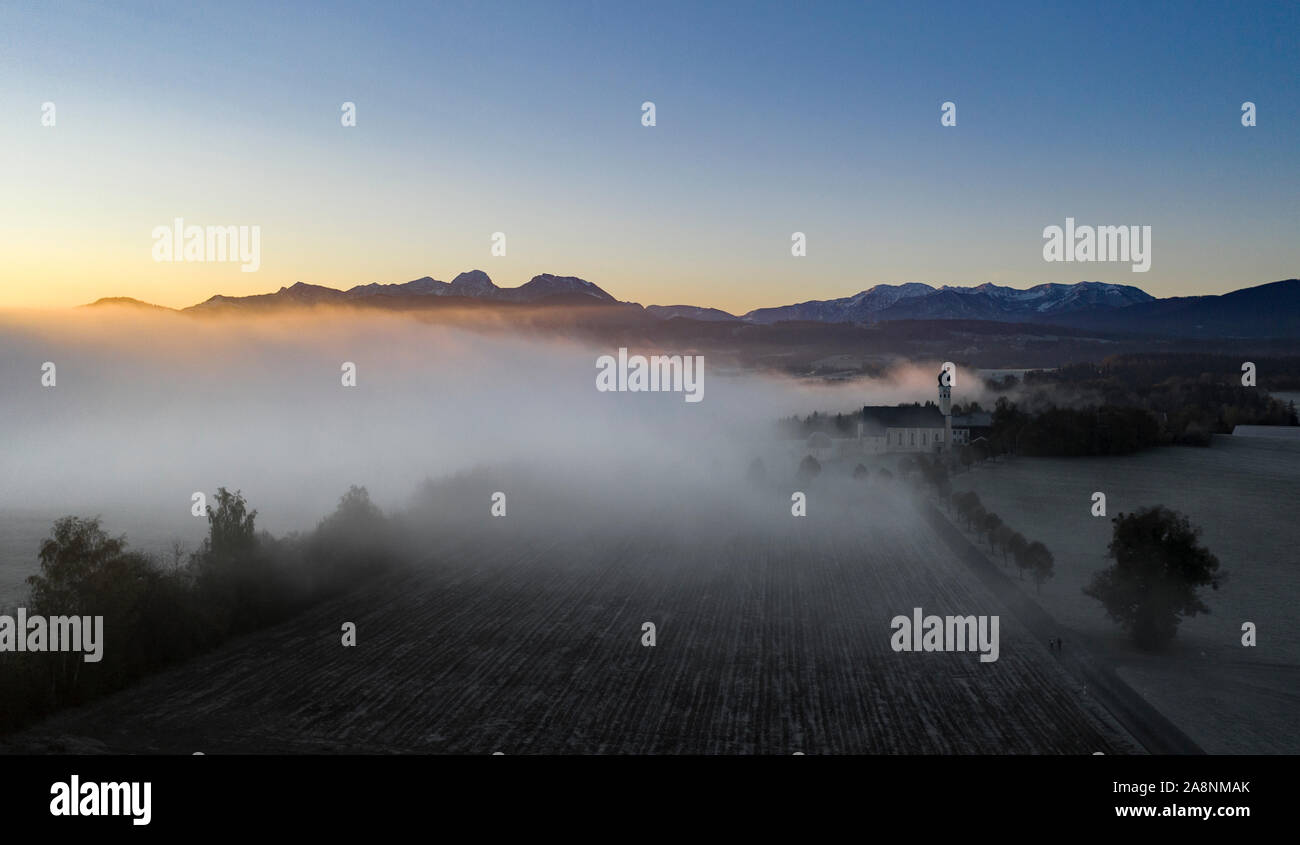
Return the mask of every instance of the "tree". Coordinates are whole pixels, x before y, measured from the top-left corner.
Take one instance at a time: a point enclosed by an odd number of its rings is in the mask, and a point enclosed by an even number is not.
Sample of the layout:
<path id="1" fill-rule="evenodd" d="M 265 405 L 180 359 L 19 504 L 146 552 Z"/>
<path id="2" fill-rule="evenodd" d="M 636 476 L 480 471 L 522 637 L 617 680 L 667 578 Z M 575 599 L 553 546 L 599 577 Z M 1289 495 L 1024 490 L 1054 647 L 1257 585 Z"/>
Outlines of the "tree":
<path id="1" fill-rule="evenodd" d="M 207 621 L 206 629 L 217 639 L 231 632 L 253 629 L 272 617 L 274 597 L 284 586 L 272 581 L 278 573 L 271 572 L 271 564 L 259 551 L 255 525 L 256 511 L 249 511 L 241 491 L 231 493 L 222 486 L 214 498 L 218 507 L 207 506 L 209 534 L 192 560 Z"/>
<path id="2" fill-rule="evenodd" d="M 1001 518 L 994 513 L 986 512 L 978 526 L 986 536 L 991 548 L 993 541 L 992 536 L 996 529 L 1003 524 Z"/>
<path id="3" fill-rule="evenodd" d="M 55 699 L 66 694 L 84 695 L 96 689 L 115 688 L 138 674 L 146 661 L 143 655 L 149 638 L 139 632 L 153 623 L 150 600 L 164 580 L 169 583 L 144 555 L 127 551 L 124 537 L 112 537 L 103 530 L 99 520 L 68 516 L 56 520 L 50 537 L 43 541 L 40 549 L 41 571 L 26 580 L 31 590 L 27 605 L 32 616 L 103 616 L 103 641 L 114 644 L 104 661 L 85 665 L 81 655 L 65 651 L 39 669 L 47 676 L 42 682 Z"/>
<path id="4" fill-rule="evenodd" d="M 950 481 L 950 475 L 947 465 L 937 457 L 931 460 L 922 463 L 922 470 L 928 483 L 934 488 L 936 493 L 942 498 L 946 498 L 951 488 Z"/>
<path id="5" fill-rule="evenodd" d="M 1034 544 L 1023 537 L 1019 543 L 1013 542 L 1013 560 L 1018 570 L 1020 579 L 1023 580 L 1025 570 L 1031 567 L 1034 557 L 1034 552 L 1031 550 Z"/>
<path id="6" fill-rule="evenodd" d="M 1041 584 L 1053 575 L 1054 563 L 1054 557 L 1044 544 L 1038 541 L 1028 544 L 1027 551 L 1028 568 L 1036 586 L 1037 592 L 1041 592 Z"/>
<path id="7" fill-rule="evenodd" d="M 248 512 L 241 490 L 232 494 L 222 486 L 216 495 L 217 509 L 207 506 L 207 516 L 209 523 L 209 537 L 205 542 L 205 550 L 217 558 L 232 558 L 240 556 L 252 550 L 256 544 L 255 527 L 256 510 Z"/>
<path id="8" fill-rule="evenodd" d="M 992 545 L 996 548 L 1000 548 L 1004 564 L 1006 560 L 1012 538 L 1016 533 L 1009 526 L 1004 523 L 997 526 L 991 534 Z"/>
<path id="9" fill-rule="evenodd" d="M 1029 543 L 1025 537 L 1018 532 L 1013 532 L 1008 541 L 1008 548 L 1013 559 L 1018 563 L 1028 550 Z"/>
<path id="10" fill-rule="evenodd" d="M 1002 442 L 1006 451 L 1010 453 L 1018 451 L 1019 440 L 1021 432 L 1028 421 L 1027 415 L 1019 410 L 1016 405 L 1004 396 L 1000 396 L 996 401 L 993 414 L 992 427 L 993 436 Z"/>
<path id="11" fill-rule="evenodd" d="M 86 615 L 97 604 L 97 600 L 112 583 L 113 576 L 121 572 L 124 564 L 126 543 L 124 537 L 111 537 L 101 527 L 99 518 L 88 519 L 68 515 L 55 521 L 51 535 L 42 542 L 39 553 L 41 572 L 26 579 L 31 591 L 28 604 L 33 613 L 43 615 Z"/>
<path id="12" fill-rule="evenodd" d="M 1109 617 L 1127 631 L 1137 645 L 1151 650 L 1172 640 L 1183 617 L 1211 611 L 1198 595 L 1198 590 L 1205 585 L 1217 590 L 1223 580 L 1217 557 L 1199 544 L 1200 529 L 1193 527 L 1185 515 L 1160 505 L 1115 517 L 1113 535 L 1107 553 L 1115 564 L 1098 572 L 1082 592 L 1102 602 Z"/>
<path id="13" fill-rule="evenodd" d="M 964 494 L 959 504 L 959 513 L 968 529 L 979 530 L 987 513 L 975 492 L 969 491 Z"/>
<path id="14" fill-rule="evenodd" d="M 366 488 L 353 485 L 341 498 L 335 512 L 323 519 L 305 544 L 310 571 L 306 573 L 316 594 L 328 595 L 348 586 L 365 574 L 388 566 L 396 557 L 392 541 L 393 532 L 386 517 L 371 500 Z"/>
<path id="15" fill-rule="evenodd" d="M 973 491 L 966 491 L 957 493 L 952 496 L 952 501 L 959 517 L 969 526 L 971 517 L 974 509 L 980 507 L 978 495 Z"/>

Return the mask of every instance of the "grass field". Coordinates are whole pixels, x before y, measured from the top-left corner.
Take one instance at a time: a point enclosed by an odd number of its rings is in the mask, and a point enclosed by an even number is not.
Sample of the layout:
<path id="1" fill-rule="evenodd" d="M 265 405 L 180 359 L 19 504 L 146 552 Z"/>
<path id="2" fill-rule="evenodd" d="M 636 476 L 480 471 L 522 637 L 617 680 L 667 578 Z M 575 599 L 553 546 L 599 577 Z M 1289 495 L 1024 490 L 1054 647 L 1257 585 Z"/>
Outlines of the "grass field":
<path id="1" fill-rule="evenodd" d="M 791 517 L 788 490 L 773 490 L 703 518 L 687 514 L 694 502 L 655 507 L 656 518 L 636 525 L 574 522 L 562 538 L 543 530 L 553 519 L 476 524 L 438 546 L 424 563 L 157 677 L 91 707 L 66 712 L 13 739 L 10 750 L 89 750 L 179 752 L 680 753 L 1134 753 L 1140 750 L 1011 616 L 1001 615 L 1000 660 L 989 664 L 968 653 L 895 653 L 890 647 L 890 618 L 919 606 L 935 614 L 1006 614 L 894 489 L 825 481 L 808 484 L 809 516 Z M 358 646 L 340 646 L 340 625 L 357 623 Z M 642 623 L 657 625 L 657 646 L 641 645 Z"/>
<path id="2" fill-rule="evenodd" d="M 1118 662 L 1120 675 L 1210 753 L 1300 753 L 1300 622 L 1297 618 L 1297 599 L 1300 595 L 1300 444 L 1216 436 L 1211 448 L 1167 448 L 1119 458 L 1023 459 L 987 463 L 954 479 L 954 490 L 975 489 L 987 507 L 1029 538 L 1043 541 L 1056 556 L 1056 576 L 1043 587 L 1039 603 L 1061 622 L 1107 651 Z M 1229 577 L 1222 590 L 1205 592 L 1212 613 L 1185 620 L 1169 652 L 1154 656 L 1134 649 L 1105 615 L 1101 604 L 1080 592 L 1095 571 L 1108 565 L 1106 553 L 1112 527 L 1109 520 L 1090 516 L 1091 497 L 1095 490 L 1106 493 L 1108 516 L 1159 503 L 1183 512 L 1203 530 L 1202 543 L 1218 556 Z M 1257 625 L 1258 645 L 1252 649 L 1241 646 L 1243 621 Z"/>

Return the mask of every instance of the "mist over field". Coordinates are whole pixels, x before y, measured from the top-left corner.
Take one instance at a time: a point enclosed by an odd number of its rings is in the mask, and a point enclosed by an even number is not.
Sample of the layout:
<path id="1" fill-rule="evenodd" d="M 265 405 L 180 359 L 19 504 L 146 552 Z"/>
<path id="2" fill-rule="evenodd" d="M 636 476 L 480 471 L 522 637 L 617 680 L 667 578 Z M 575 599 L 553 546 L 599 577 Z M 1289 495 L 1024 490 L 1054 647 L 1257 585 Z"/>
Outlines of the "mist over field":
<path id="1" fill-rule="evenodd" d="M 352 484 L 365 486 L 384 511 L 403 510 L 424 482 L 487 467 L 509 498 L 513 472 L 530 472 L 557 502 L 564 485 L 575 498 L 617 509 L 619 495 L 628 514 L 647 512 L 654 504 L 695 496 L 690 508 L 699 512 L 739 488 L 749 462 L 769 453 L 779 417 L 932 399 L 937 367 L 903 366 L 886 379 L 835 383 L 713 369 L 706 354 L 700 403 L 685 402 L 683 392 L 603 393 L 596 389 L 596 358 L 618 350 L 489 324 L 430 325 L 401 314 L 317 311 L 272 316 L 196 317 L 119 308 L 0 314 L 0 515 L 0 595 L 11 599 L 19 566 L 35 569 L 37 545 L 57 515 L 102 515 L 110 533 L 124 533 L 134 548 L 165 556 L 177 540 L 192 549 L 206 532 L 206 520 L 190 515 L 191 495 L 239 488 L 258 512 L 258 527 L 276 534 L 313 528 Z M 769 466 L 773 478 L 792 480 L 799 455 L 783 456 Z M 356 364 L 357 386 L 341 386 L 343 363 Z M 43 363 L 56 364 L 56 387 L 41 386 Z M 692 354 L 694 349 L 632 349 L 631 353 Z M 487 496 L 460 505 L 487 516 Z M 527 503 L 510 499 L 510 516 L 528 514 Z M 562 510 L 548 514 L 555 532 L 564 524 Z"/>

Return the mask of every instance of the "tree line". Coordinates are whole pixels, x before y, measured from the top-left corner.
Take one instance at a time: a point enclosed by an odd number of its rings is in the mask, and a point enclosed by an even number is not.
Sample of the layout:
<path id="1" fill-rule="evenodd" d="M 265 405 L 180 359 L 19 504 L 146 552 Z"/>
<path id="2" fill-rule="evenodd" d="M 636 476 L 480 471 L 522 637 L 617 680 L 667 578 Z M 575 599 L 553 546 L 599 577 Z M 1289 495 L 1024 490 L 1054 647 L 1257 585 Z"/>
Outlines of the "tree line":
<path id="1" fill-rule="evenodd" d="M 1149 413 L 1155 422 L 1154 445 L 1208 445 L 1212 434 L 1230 434 L 1236 425 L 1299 425 L 1300 421 L 1294 402 L 1282 402 L 1267 391 L 1295 389 L 1300 385 L 1300 357 L 1261 358 L 1254 361 L 1259 386 L 1242 385 L 1242 359 L 1224 355 L 1174 353 L 1111 356 L 1100 363 L 1069 364 L 1052 371 L 1026 372 L 1020 405 L 1038 412 L 1066 397 L 1074 407 L 1135 409 Z"/>
<path id="2" fill-rule="evenodd" d="M 992 426 L 982 441 L 973 442 L 965 457 L 967 463 L 1002 454 L 1041 456 L 1086 456 L 1121 455 L 1160 445 L 1209 446 L 1212 434 L 1230 434 L 1237 425 L 1300 425 L 1296 404 L 1279 400 L 1264 387 L 1242 385 L 1242 361 L 1226 355 L 1168 353 L 1111 356 L 1100 363 L 1070 364 L 1051 371 L 1029 371 L 1020 379 L 1009 375 L 986 383 L 991 390 L 1001 393 L 994 408 Z M 777 422 L 780 437 L 805 438 L 817 431 L 836 437 L 856 436 L 861 411 L 796 415 Z M 1279 357 L 1254 360 L 1260 384 L 1277 391 L 1300 388 L 1300 357 Z M 956 416 L 981 410 L 977 403 L 952 408 Z M 933 400 L 912 405 L 931 406 Z"/>
<path id="3" fill-rule="evenodd" d="M 24 604 L 29 616 L 102 616 L 104 648 L 100 662 L 85 662 L 80 652 L 32 653 L 0 652 L 0 735 L 65 707 L 82 704 L 119 689 L 148 674 L 211 649 L 233 637 L 283 621 L 315 603 L 345 591 L 363 577 L 388 567 L 396 558 L 388 520 L 371 501 L 364 487 L 351 487 L 335 511 L 308 534 L 279 539 L 255 529 L 257 511 L 249 510 L 242 494 L 221 488 L 207 507 L 208 533 L 200 548 L 183 561 L 180 549 L 169 564 L 129 549 L 125 536 L 111 536 L 96 518 L 69 516 L 58 519 L 39 549 L 40 571 L 26 580 L 30 591 Z"/>
<path id="4" fill-rule="evenodd" d="M 1052 577 L 1054 569 L 1054 557 L 1048 548 L 1040 541 L 1030 541 L 1018 531 L 1014 530 L 996 514 L 986 509 L 974 490 L 952 494 L 949 500 L 953 509 L 967 527 L 983 536 L 994 552 L 1000 551 L 1004 565 L 1009 557 L 1013 560 L 1022 580 L 1027 571 L 1040 592 L 1043 582 Z"/>

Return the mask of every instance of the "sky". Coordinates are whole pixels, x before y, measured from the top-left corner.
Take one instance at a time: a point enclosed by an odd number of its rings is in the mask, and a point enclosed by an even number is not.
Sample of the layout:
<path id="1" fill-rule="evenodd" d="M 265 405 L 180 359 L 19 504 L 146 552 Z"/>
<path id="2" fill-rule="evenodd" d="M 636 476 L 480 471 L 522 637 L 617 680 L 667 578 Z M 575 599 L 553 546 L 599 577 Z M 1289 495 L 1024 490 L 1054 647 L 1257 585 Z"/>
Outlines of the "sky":
<path id="1" fill-rule="evenodd" d="M 216 295 L 260 294 L 300 281 L 340 288 L 483 269 L 501 286 L 519 285 L 538 273 L 581 276 L 628 302 L 711 305 L 733 311 L 850 295 L 878 283 L 1029 285 L 1087 280 L 1137 285 L 1155 296 L 1212 294 L 1300 275 L 1300 3 L 1038 4 L 906 3 L 279 3 L 8 2 L 0 13 L 0 307 L 65 307 L 119 295 L 179 308 Z M 1043 228 L 1077 224 L 1151 226 L 1152 262 L 1145 274 L 1124 263 L 1053 263 L 1043 260 Z M 234 262 L 155 262 L 153 231 L 178 217 L 188 225 L 258 226 L 261 258 L 255 273 Z M 957 126 L 940 125 L 943 102 L 955 103 Z M 1241 125 L 1244 101 L 1256 103 L 1256 126 Z M 806 235 L 807 255 L 790 254 L 794 232 Z M 344 102 L 355 103 L 356 126 L 341 125 Z M 655 126 L 641 123 L 646 100 L 655 103 Z M 505 255 L 492 255 L 496 232 L 505 234 Z"/>

